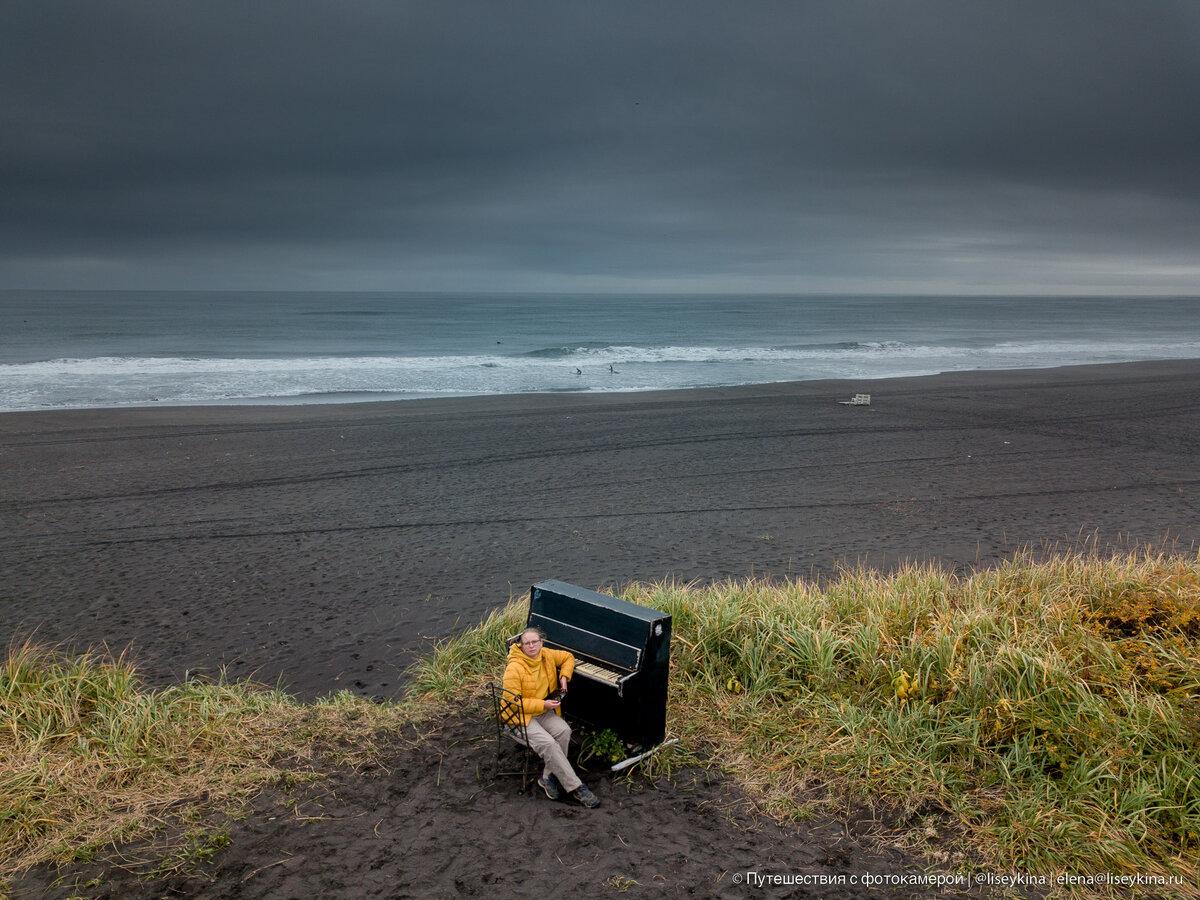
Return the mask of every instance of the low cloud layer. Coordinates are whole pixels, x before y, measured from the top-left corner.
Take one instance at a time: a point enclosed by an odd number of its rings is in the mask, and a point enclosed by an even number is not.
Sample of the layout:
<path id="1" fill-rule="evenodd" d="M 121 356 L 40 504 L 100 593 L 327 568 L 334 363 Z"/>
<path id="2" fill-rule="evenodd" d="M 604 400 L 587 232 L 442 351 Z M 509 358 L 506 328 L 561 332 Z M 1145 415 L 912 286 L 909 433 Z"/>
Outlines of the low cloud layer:
<path id="1" fill-rule="evenodd" d="M 0 9 L 0 186 L 0 287 L 462 290 L 583 290 L 1116 292 L 1195 292 L 1200 279 L 1200 116 L 1200 8 L 1191 2 L 966 4 L 961 2 L 613 3 L 204 2 L 17 2 Z"/>

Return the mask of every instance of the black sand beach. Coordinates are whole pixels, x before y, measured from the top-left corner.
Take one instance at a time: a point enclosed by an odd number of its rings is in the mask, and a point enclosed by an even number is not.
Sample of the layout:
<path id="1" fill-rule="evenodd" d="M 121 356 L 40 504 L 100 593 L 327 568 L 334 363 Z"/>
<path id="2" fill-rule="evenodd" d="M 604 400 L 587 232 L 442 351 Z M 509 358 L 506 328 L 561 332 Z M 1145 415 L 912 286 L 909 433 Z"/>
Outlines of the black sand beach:
<path id="1" fill-rule="evenodd" d="M 403 671 L 419 650 L 550 576 L 593 588 L 667 577 L 689 581 L 758 575 L 819 577 L 856 564 L 888 569 L 907 561 L 931 561 L 956 571 L 990 565 L 1022 548 L 1169 546 L 1190 550 L 1200 541 L 1196 449 L 1200 426 L 1200 361 L 1184 361 L 1062 369 L 964 373 L 876 382 L 811 382 L 652 394 L 548 395 L 326 406 L 186 408 L 0 414 L 0 541 L 2 640 L 33 634 L 41 642 L 130 648 L 148 679 L 164 681 L 226 668 L 311 697 L 344 688 L 365 696 L 396 697 L 403 687 Z M 873 394 L 869 408 L 839 405 L 858 390 Z"/>
<path id="2" fill-rule="evenodd" d="M 799 383 L 659 394 L 530 396 L 332 406 L 186 408 L 0 414 L 2 638 L 128 648 L 152 684 L 225 668 L 313 697 L 343 688 L 386 699 L 402 692 L 404 668 L 422 648 L 550 576 L 596 588 L 665 577 L 698 581 L 755 575 L 822 577 L 858 563 L 886 570 L 912 560 L 962 571 L 993 564 L 1020 550 L 1164 548 L 1193 553 L 1200 539 L 1195 447 L 1200 428 L 1200 360 L 1047 370 L 966 373 L 879 382 Z M 756 816 L 753 802 L 714 774 L 692 773 L 688 784 L 592 781 L 606 806 L 594 813 L 518 793 L 512 782 L 478 780 L 492 753 L 476 710 L 463 708 L 419 741 L 400 735 L 381 772 L 334 776 L 297 818 L 266 794 L 201 881 L 144 885 L 110 871 L 96 895 L 102 896 L 379 897 L 543 894 L 561 886 L 578 896 L 607 896 L 633 878 L 648 896 L 861 896 L 850 888 L 737 889 L 730 873 L 751 870 L 821 874 L 915 871 L 920 862 L 871 837 L 871 823 L 823 820 L 785 830 Z M 40 873 L 15 885 L 19 896 L 65 896 L 73 883 L 50 890 L 55 873 Z M 549 834 L 515 864 L 512 842 Z M 869 408 L 839 405 L 858 390 L 873 394 Z M 871 897 L 930 896 L 930 891 L 888 888 Z"/>

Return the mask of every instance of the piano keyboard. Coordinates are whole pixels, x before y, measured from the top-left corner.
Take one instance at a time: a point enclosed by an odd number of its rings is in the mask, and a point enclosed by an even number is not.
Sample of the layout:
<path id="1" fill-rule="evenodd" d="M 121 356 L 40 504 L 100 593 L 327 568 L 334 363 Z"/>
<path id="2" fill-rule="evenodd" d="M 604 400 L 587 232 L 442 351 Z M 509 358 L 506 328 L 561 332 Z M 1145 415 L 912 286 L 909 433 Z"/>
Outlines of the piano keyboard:
<path id="1" fill-rule="evenodd" d="M 588 677 L 617 687 L 623 676 L 619 673 L 582 660 L 577 660 L 574 669 L 575 673 L 582 674 Z"/>

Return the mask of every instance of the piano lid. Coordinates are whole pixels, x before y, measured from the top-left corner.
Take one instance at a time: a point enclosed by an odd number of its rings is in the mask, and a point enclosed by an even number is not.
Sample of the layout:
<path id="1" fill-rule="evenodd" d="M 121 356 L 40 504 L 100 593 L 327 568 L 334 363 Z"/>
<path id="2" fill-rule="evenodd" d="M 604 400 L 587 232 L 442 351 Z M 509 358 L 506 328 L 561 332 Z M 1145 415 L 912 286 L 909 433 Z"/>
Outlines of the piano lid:
<path id="1" fill-rule="evenodd" d="M 530 616 L 541 615 L 604 635 L 613 640 L 642 649 L 646 648 L 654 627 L 671 619 L 668 614 L 557 580 L 548 580 L 531 586 Z"/>
<path id="2" fill-rule="evenodd" d="M 656 622 L 668 616 L 663 612 L 555 579 L 549 579 L 531 586 L 535 600 L 538 591 L 548 591 L 564 599 L 574 600 L 614 611 L 628 617 L 649 623 Z"/>

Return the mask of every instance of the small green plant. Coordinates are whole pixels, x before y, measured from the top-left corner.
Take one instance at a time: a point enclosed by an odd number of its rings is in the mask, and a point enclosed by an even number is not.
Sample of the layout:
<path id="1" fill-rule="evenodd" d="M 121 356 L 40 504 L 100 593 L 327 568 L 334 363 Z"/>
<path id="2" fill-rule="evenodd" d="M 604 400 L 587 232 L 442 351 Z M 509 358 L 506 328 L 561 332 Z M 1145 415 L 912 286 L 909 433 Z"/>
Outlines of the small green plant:
<path id="1" fill-rule="evenodd" d="M 200 834 L 193 837 L 193 845 L 192 858 L 199 863 L 203 863 L 211 861 L 219 851 L 231 845 L 231 838 L 227 830 L 223 829 L 210 834 Z"/>
<path id="2" fill-rule="evenodd" d="M 588 743 L 586 758 L 595 758 L 608 763 L 617 763 L 627 756 L 627 749 L 624 743 L 614 731 L 607 728 L 592 735 Z"/>
<path id="3" fill-rule="evenodd" d="M 624 893 L 633 887 L 640 887 L 640 882 L 632 878 L 626 876 L 614 875 L 605 880 L 605 886 L 610 888 L 620 893 Z"/>

